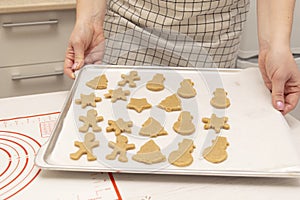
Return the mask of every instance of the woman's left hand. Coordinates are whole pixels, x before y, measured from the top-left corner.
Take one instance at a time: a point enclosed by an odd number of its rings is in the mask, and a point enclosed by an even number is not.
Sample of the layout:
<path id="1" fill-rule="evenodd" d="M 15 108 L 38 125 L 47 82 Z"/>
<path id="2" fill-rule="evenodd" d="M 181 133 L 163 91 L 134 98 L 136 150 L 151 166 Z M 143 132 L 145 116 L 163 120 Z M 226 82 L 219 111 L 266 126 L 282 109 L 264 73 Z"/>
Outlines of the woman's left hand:
<path id="1" fill-rule="evenodd" d="M 266 86 L 272 93 L 272 103 L 275 108 L 280 111 L 285 115 L 295 108 L 299 100 L 300 94 L 300 72 L 294 59 L 290 49 L 278 48 L 266 48 L 260 50 L 259 57 L 259 67 L 264 81 Z"/>

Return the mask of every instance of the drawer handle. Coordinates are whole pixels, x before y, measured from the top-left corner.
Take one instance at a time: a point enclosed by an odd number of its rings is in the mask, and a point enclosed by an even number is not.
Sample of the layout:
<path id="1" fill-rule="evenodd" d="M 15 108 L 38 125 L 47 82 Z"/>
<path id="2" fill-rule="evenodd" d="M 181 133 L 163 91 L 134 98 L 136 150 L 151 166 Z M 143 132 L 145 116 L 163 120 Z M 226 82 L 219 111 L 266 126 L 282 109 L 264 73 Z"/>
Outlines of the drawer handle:
<path id="1" fill-rule="evenodd" d="M 49 25 L 58 24 L 58 20 L 54 19 L 56 20 L 41 21 L 29 22 L 13 23 L 4 23 L 3 22 L 2 27 L 7 28 L 17 27 L 26 26 L 30 26 L 45 25 Z"/>
<path id="2" fill-rule="evenodd" d="M 59 71 L 58 71 L 50 73 L 44 73 L 38 74 L 26 75 L 16 74 L 12 74 L 12 78 L 10 79 L 15 80 L 20 80 L 24 79 L 39 78 L 53 76 L 59 76 L 64 74 L 64 72 L 65 71 L 61 70 Z"/>

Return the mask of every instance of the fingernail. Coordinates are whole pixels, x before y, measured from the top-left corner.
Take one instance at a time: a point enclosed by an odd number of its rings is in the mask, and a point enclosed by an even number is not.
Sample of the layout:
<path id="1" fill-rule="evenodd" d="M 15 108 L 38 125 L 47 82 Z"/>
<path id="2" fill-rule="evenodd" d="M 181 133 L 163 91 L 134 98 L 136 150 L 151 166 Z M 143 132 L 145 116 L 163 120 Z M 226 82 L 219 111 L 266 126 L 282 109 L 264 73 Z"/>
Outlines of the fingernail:
<path id="1" fill-rule="evenodd" d="M 284 103 L 281 101 L 276 101 L 276 105 L 278 110 L 284 110 Z"/>
<path id="2" fill-rule="evenodd" d="M 72 79 L 75 79 L 75 74 L 73 72 L 71 75 Z"/>
<path id="3" fill-rule="evenodd" d="M 71 70 L 75 70 L 77 68 L 78 64 L 76 61 L 72 66 L 71 68 L 73 69 Z"/>

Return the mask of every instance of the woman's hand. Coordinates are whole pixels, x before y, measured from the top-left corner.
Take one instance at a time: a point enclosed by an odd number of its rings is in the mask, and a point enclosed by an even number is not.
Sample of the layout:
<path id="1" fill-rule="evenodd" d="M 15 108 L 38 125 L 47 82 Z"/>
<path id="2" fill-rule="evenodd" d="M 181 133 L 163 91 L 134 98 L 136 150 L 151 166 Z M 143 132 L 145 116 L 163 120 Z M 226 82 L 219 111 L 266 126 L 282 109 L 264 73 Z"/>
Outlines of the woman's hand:
<path id="1" fill-rule="evenodd" d="M 77 0 L 76 7 L 76 23 L 72 33 L 70 37 L 69 42 L 66 53 L 64 65 L 64 70 L 65 74 L 71 78 L 75 79 L 74 71 L 79 69 L 86 63 L 88 64 L 93 63 L 101 63 L 104 51 L 105 43 L 104 33 L 103 28 L 104 20 L 106 9 L 106 0 Z"/>
<path id="2" fill-rule="evenodd" d="M 299 100 L 300 94 L 300 72 L 298 68 L 291 52 L 288 48 L 271 48 L 267 47 L 260 50 L 259 57 L 259 65 L 262 76 L 265 83 L 268 88 L 272 93 L 272 103 L 275 108 L 280 111 L 284 114 L 286 114 L 295 108 Z"/>
<path id="3" fill-rule="evenodd" d="M 103 56 L 105 44 L 104 40 L 103 28 L 94 25 L 89 23 L 76 23 L 73 31 L 70 37 L 69 42 L 66 53 L 64 67 L 64 71 L 67 76 L 74 79 L 75 77 L 73 72 L 80 69 L 85 63 L 89 64 L 94 63 L 100 63 Z"/>

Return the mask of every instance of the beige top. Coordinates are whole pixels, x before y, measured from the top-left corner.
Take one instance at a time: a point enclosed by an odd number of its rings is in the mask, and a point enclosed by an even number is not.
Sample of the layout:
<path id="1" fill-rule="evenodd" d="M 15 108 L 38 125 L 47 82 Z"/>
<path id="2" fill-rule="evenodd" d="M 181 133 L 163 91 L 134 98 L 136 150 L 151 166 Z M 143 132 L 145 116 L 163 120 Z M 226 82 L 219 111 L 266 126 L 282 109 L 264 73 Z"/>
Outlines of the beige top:
<path id="1" fill-rule="evenodd" d="M 1 0 L 0 3 L 0 14 L 7 13 L 16 13 L 23 12 L 40 11 L 57 10 L 70 9 L 74 9 L 76 6 L 76 0 Z"/>

